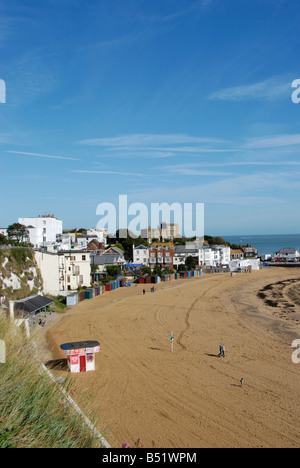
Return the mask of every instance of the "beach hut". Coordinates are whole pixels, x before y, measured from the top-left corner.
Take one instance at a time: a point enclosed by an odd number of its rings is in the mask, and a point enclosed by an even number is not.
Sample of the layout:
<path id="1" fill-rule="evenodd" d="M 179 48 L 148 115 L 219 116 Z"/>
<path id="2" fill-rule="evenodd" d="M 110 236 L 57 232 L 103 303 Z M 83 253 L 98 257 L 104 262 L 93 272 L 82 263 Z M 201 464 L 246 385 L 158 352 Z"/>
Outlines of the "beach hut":
<path id="1" fill-rule="evenodd" d="M 88 288 L 90 289 L 86 289 L 84 292 L 84 299 L 92 299 L 93 295 L 92 289 Z"/>
<path id="2" fill-rule="evenodd" d="M 95 370 L 95 353 L 100 352 L 100 343 L 97 341 L 81 341 L 77 342 L 74 342 L 62 344 L 60 347 L 63 353 L 67 356 L 68 364 L 69 369 L 71 373 L 75 373 L 93 371 Z"/>
<path id="3" fill-rule="evenodd" d="M 139 284 L 144 284 L 145 282 L 145 278 L 144 277 L 140 277 L 139 280 Z"/>
<path id="4" fill-rule="evenodd" d="M 112 286 L 111 283 L 107 283 L 105 286 L 105 290 L 106 292 L 110 292 L 112 290 Z"/>
<path id="5" fill-rule="evenodd" d="M 79 299 L 79 295 L 78 293 L 74 293 L 66 297 L 66 305 L 69 306 L 74 306 L 78 304 Z"/>

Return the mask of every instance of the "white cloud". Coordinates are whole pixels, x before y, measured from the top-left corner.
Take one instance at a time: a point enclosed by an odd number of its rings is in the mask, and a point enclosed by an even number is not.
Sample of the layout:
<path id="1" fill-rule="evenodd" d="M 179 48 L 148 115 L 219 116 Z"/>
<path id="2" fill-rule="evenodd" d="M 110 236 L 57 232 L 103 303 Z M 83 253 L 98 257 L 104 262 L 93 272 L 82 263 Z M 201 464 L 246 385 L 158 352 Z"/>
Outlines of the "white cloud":
<path id="1" fill-rule="evenodd" d="M 287 134 L 285 135 L 278 135 L 268 136 L 257 138 L 252 139 L 247 141 L 246 147 L 259 149 L 268 148 L 283 147 L 287 146 L 300 145 L 300 134 Z"/>
<path id="2" fill-rule="evenodd" d="M 57 156 L 42 154 L 25 152 L 15 151 L 5 151 L 8 153 L 12 154 L 16 154 L 20 155 L 37 157 L 41 158 L 45 158 L 63 160 L 68 160 L 79 161 L 81 160 L 77 158 L 65 157 L 61 156 Z"/>
<path id="3" fill-rule="evenodd" d="M 77 143 L 92 146 L 115 147 L 120 147 L 129 149 L 133 147 L 149 147 L 153 150 L 153 146 L 162 145 L 194 144 L 221 143 L 225 141 L 219 139 L 194 137 L 184 134 L 130 134 L 111 138 L 97 138 L 80 141 Z"/>
<path id="4" fill-rule="evenodd" d="M 71 171 L 74 173 L 91 174 L 109 174 L 113 175 L 132 176 L 141 177 L 145 176 L 143 174 L 133 173 L 122 172 L 104 171 L 100 171 L 94 170 L 96 171 L 90 170 L 92 171 L 86 170 L 75 170 Z"/>
<path id="5" fill-rule="evenodd" d="M 290 98 L 291 94 L 291 81 L 286 77 L 276 77 L 256 83 L 228 88 L 218 91 L 210 95 L 208 99 L 213 100 L 236 101 L 242 101 L 254 99 L 255 100 L 264 100 L 273 101 L 285 98 Z"/>

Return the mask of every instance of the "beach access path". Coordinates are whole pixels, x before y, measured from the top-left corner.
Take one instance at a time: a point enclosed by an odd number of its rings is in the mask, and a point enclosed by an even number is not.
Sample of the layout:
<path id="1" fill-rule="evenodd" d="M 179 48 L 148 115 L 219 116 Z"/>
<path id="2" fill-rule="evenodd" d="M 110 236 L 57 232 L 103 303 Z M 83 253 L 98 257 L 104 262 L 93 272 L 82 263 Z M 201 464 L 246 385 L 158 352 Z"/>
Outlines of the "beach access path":
<path id="1" fill-rule="evenodd" d="M 119 448 L 124 441 L 132 446 L 139 438 L 141 447 L 153 448 L 252 447 L 300 447 L 300 393 L 299 378 L 300 366 L 292 362 L 292 341 L 300 337 L 300 305 L 285 311 L 283 302 L 280 310 L 270 306 L 257 294 L 267 286 L 294 278 L 293 288 L 300 287 L 300 270 L 267 268 L 263 271 L 237 275 L 232 278 L 230 274 L 211 275 L 156 285 L 157 292 L 151 294 L 147 285 L 120 289 L 79 304 L 38 332 L 38 344 L 42 351 L 44 363 L 52 363 L 53 375 L 66 376 L 66 366 L 59 369 L 57 365 L 63 358 L 59 348 L 61 343 L 82 340 L 98 340 L 101 344 L 101 351 L 96 357 L 96 372 L 73 375 L 72 397 L 79 405 L 88 403 L 89 408 L 97 418 L 97 427 L 112 447 Z M 220 343 L 226 346 L 226 359 L 218 358 Z M 169 336 L 174 333 L 173 353 Z M 240 386 L 240 379 L 244 378 L 244 386 Z"/>

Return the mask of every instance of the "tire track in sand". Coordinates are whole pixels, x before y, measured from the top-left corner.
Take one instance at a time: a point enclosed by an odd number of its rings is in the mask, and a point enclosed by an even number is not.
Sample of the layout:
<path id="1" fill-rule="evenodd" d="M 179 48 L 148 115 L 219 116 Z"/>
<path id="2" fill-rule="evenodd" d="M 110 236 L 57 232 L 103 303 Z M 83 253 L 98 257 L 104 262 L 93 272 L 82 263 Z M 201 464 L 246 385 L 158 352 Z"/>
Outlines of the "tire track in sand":
<path id="1" fill-rule="evenodd" d="M 184 351 L 186 351 L 186 347 L 182 342 L 183 337 L 190 328 L 190 323 L 189 318 L 190 320 L 190 315 L 194 308 L 197 303 L 198 302 L 205 297 L 208 292 L 212 289 L 218 285 L 213 285 L 205 291 L 198 297 L 196 299 L 188 310 L 185 316 L 185 327 L 180 333 L 176 342 L 182 349 Z"/>

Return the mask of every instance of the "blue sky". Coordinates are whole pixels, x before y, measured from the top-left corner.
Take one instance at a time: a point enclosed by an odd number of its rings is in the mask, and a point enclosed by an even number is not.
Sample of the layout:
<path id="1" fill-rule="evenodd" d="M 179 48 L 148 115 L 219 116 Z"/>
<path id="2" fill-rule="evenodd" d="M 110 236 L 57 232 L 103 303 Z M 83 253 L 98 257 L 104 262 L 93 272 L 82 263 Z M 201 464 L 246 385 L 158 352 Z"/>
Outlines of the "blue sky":
<path id="1" fill-rule="evenodd" d="M 292 102 L 292 82 L 300 77 L 300 1 L 294 0 L 82 0 L 0 0 L 0 78 L 6 83 L 6 103 L 0 103 L 0 130 L 1 196 L 0 227 L 5 227 L 20 218 L 52 213 L 64 221 L 64 228 L 96 227 L 99 218 L 96 214 L 97 205 L 104 202 L 118 203 L 119 194 L 127 194 L 129 203 L 175 202 L 205 203 L 205 234 L 215 235 L 299 233 L 300 157 L 300 106 Z"/>

